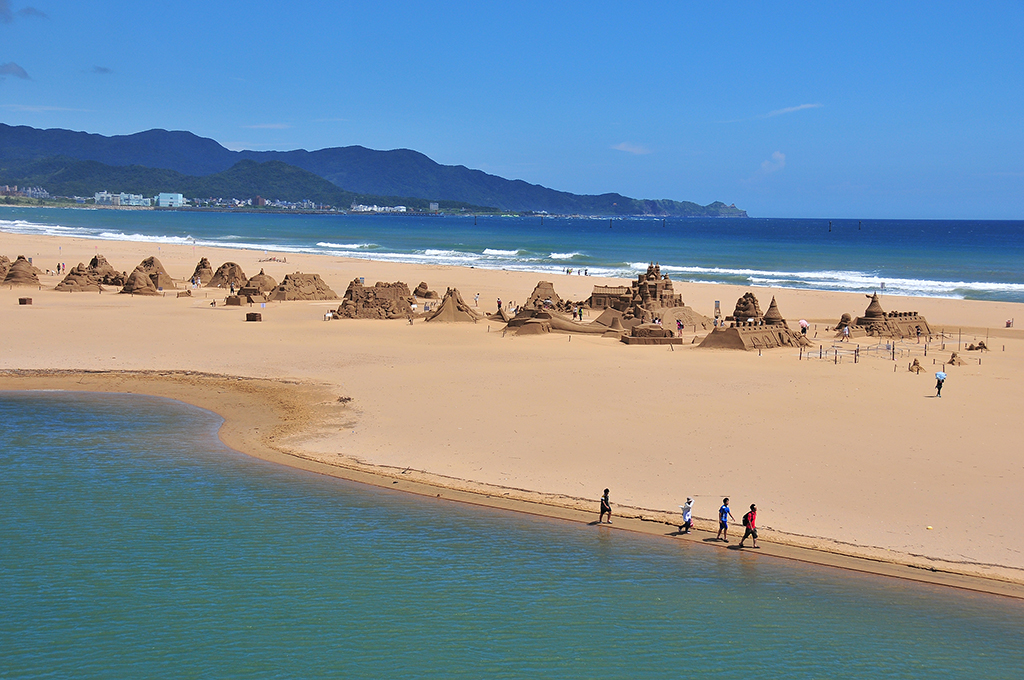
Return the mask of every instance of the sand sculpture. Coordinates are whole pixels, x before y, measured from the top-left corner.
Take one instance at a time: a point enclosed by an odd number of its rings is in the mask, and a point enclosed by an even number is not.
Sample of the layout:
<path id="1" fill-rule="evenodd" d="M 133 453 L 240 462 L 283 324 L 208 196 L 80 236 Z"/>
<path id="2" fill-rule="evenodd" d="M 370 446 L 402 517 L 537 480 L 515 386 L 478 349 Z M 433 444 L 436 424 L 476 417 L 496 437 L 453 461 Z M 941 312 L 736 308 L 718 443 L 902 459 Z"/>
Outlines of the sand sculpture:
<path id="1" fill-rule="evenodd" d="M 79 263 L 78 265 L 71 269 L 61 282 L 55 286 L 54 290 L 64 292 L 101 292 L 100 277 L 83 263 Z"/>
<path id="2" fill-rule="evenodd" d="M 852 322 L 851 315 L 844 313 L 835 329 L 837 336 L 845 336 L 844 328 L 849 328 L 849 337 L 857 338 L 866 336 L 899 338 L 914 337 L 921 335 L 930 335 L 932 332 L 927 320 L 916 312 L 885 312 L 881 306 L 877 293 L 870 296 L 869 304 L 863 315 Z"/>
<path id="3" fill-rule="evenodd" d="M 11 264 L 10 259 L 4 255 L 0 255 L 0 282 L 4 279 Z"/>
<path id="4" fill-rule="evenodd" d="M 968 345 L 965 349 L 968 351 L 987 351 L 988 347 L 984 341 L 980 341 L 976 344 L 972 343 Z"/>
<path id="5" fill-rule="evenodd" d="M 124 285 L 120 291 L 122 294 L 145 295 L 150 295 L 154 296 L 160 294 L 150 275 L 138 266 L 128 277 Z"/>
<path id="6" fill-rule="evenodd" d="M 19 255 L 13 263 L 11 263 L 3 279 L 3 284 L 8 285 L 41 285 L 38 276 L 39 270 L 32 265 L 25 256 Z"/>
<path id="7" fill-rule="evenodd" d="M 141 262 L 136 269 L 141 271 L 150 278 L 157 289 L 176 289 L 174 282 L 163 267 L 161 262 L 155 257 L 148 257 Z"/>
<path id="8" fill-rule="evenodd" d="M 918 374 L 925 369 L 920 363 L 918 358 L 914 358 L 913 363 L 909 367 L 909 371 Z"/>
<path id="9" fill-rule="evenodd" d="M 511 331 L 518 335 L 528 335 L 555 331 L 573 334 L 605 334 L 608 330 L 608 326 L 596 322 L 584 323 L 569 320 L 553 309 L 533 309 L 523 305 L 516 315 L 507 321 L 506 330 Z M 493 314 L 488 319 L 493 321 L 499 321 L 499 314 Z"/>
<path id="10" fill-rule="evenodd" d="M 439 306 L 427 315 L 425 321 L 430 322 L 436 321 L 441 322 L 475 322 L 481 319 L 481 315 L 472 309 L 462 298 L 458 289 L 448 288 Z"/>
<path id="11" fill-rule="evenodd" d="M 200 285 L 205 286 L 210 282 L 214 275 L 211 263 L 209 261 L 206 257 L 202 257 L 198 263 L 190 280 L 194 280 L 198 279 Z"/>
<path id="12" fill-rule="evenodd" d="M 350 283 L 343 297 L 343 301 L 334 314 L 339 318 L 382 319 L 394 319 L 412 317 L 411 301 L 412 297 L 407 284 L 400 282 L 390 283 L 378 282 L 372 287 L 364 286 L 358 278 Z"/>
<path id="13" fill-rule="evenodd" d="M 97 254 L 89 262 L 88 268 L 97 278 L 100 284 L 120 287 L 124 285 L 128 277 L 127 272 L 118 272 L 106 259 L 103 255 Z"/>
<path id="14" fill-rule="evenodd" d="M 631 311 L 636 318 L 650 318 L 650 313 L 660 308 L 678 307 L 683 305 L 682 296 L 675 293 L 669 274 L 661 275 L 660 265 L 651 263 L 644 274 L 638 275 L 637 280 L 631 283 L 630 287 L 596 286 L 586 304 L 592 309 L 604 309 L 611 308 L 624 313 L 628 316 Z"/>
<path id="15" fill-rule="evenodd" d="M 270 300 L 270 295 L 277 286 L 277 282 L 271 277 L 265 274 L 262 268 L 259 274 L 250 278 L 242 285 L 238 288 L 237 295 L 240 305 L 242 300 L 252 303 L 266 302 Z"/>
<path id="16" fill-rule="evenodd" d="M 750 350 L 783 347 L 810 346 L 810 342 L 806 337 L 790 328 L 781 314 L 774 297 L 766 313 L 761 316 L 759 304 L 753 293 L 748 292 L 738 299 L 734 314 L 727 318 L 734 319 L 729 327 L 716 327 L 704 338 L 698 347 L 705 348 L 713 348 Z"/>
<path id="17" fill-rule="evenodd" d="M 421 282 L 414 290 L 412 295 L 424 299 L 439 299 L 440 297 L 436 291 L 429 290 L 426 282 Z"/>
<path id="18" fill-rule="evenodd" d="M 246 283 L 248 279 L 239 265 L 233 262 L 225 262 L 216 271 L 206 285 L 209 287 L 230 288 L 232 284 L 237 288 L 241 288 Z"/>
<path id="19" fill-rule="evenodd" d="M 287 274 L 282 282 L 270 294 L 269 299 L 277 301 L 289 301 L 332 300 L 339 299 L 337 295 L 321 278 L 318 274 L 304 274 L 299 271 L 291 274 Z"/>
<path id="20" fill-rule="evenodd" d="M 523 306 L 532 309 L 557 308 L 561 305 L 562 300 L 556 292 L 552 283 L 547 281 L 539 281 L 527 301 Z"/>
<path id="21" fill-rule="evenodd" d="M 682 344 L 682 337 L 675 337 L 672 330 L 659 324 L 651 323 L 633 325 L 628 334 L 622 334 L 620 338 L 623 343 L 631 345 L 651 345 L 674 344 Z"/>

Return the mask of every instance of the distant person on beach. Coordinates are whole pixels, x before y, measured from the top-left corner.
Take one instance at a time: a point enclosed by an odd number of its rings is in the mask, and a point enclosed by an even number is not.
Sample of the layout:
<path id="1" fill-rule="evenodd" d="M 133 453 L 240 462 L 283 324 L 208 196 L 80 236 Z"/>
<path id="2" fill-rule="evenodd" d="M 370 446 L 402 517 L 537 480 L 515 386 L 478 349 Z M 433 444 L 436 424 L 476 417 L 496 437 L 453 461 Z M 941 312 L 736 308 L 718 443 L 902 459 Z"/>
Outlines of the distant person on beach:
<path id="1" fill-rule="evenodd" d="M 474 297 L 475 305 L 476 306 L 478 307 L 479 300 L 480 294 L 478 293 L 476 293 Z"/>
<path id="2" fill-rule="evenodd" d="M 609 497 L 609 489 L 606 488 L 600 502 L 600 507 L 599 524 L 603 522 L 604 516 L 606 513 L 608 516 L 607 524 L 611 524 L 611 514 L 612 514 Z"/>
<path id="3" fill-rule="evenodd" d="M 500 298 L 498 298 L 497 301 L 497 310 L 500 314 L 500 312 L 502 308 L 502 303 Z"/>
<path id="4" fill-rule="evenodd" d="M 843 341 L 849 342 L 850 333 L 849 326 L 847 325 L 843 327 Z"/>
<path id="5" fill-rule="evenodd" d="M 735 520 L 731 513 L 729 505 L 729 498 L 724 498 L 723 503 L 719 511 L 719 520 L 720 524 L 716 540 L 722 540 L 728 544 L 727 531 L 728 533 L 728 523 L 730 519 Z"/>
<path id="6" fill-rule="evenodd" d="M 758 534 L 756 528 L 756 504 L 750 504 L 750 511 L 743 516 L 742 522 L 745 529 L 745 533 L 738 546 L 743 549 L 745 540 L 749 537 L 752 539 L 752 548 L 758 548 L 757 541 Z"/>
<path id="7" fill-rule="evenodd" d="M 683 524 L 680 528 L 680 532 L 683 534 L 689 534 L 692 527 L 692 514 L 693 498 L 688 497 L 685 504 L 681 506 L 683 519 Z"/>
<path id="8" fill-rule="evenodd" d="M 941 392 L 944 382 L 944 378 L 937 377 L 936 388 L 938 398 L 941 398 Z"/>

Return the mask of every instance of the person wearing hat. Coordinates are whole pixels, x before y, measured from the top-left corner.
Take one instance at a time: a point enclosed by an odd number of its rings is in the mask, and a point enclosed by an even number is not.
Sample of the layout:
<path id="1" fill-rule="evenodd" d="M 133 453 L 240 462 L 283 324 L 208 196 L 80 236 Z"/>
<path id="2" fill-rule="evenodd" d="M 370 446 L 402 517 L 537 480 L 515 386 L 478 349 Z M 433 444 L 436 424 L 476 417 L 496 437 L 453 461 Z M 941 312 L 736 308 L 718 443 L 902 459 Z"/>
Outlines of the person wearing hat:
<path id="1" fill-rule="evenodd" d="M 682 513 L 684 522 L 679 531 L 683 534 L 689 534 L 692 527 L 692 512 L 693 498 L 688 497 L 685 504 L 681 506 Z"/>
<path id="2" fill-rule="evenodd" d="M 739 544 L 740 549 L 744 547 L 744 542 L 748 537 L 752 537 L 752 548 L 758 548 L 757 541 L 756 518 L 756 504 L 750 504 L 750 511 L 743 516 L 742 521 L 745 528 L 745 533 Z"/>

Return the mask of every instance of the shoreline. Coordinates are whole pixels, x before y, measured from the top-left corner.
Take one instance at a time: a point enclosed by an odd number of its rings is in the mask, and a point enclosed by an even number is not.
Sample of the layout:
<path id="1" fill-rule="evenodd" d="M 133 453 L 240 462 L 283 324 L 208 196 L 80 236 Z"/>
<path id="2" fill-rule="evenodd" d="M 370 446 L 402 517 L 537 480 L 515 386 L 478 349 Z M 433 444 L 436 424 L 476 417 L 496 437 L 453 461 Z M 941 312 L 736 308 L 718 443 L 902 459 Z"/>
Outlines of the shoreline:
<path id="1" fill-rule="evenodd" d="M 595 526 L 595 501 L 484 484 L 466 479 L 447 478 L 424 471 L 366 464 L 355 460 L 328 462 L 305 456 L 284 443 L 291 437 L 309 435 L 310 418 L 296 417 L 298 405 L 305 412 L 316 402 L 322 406 L 331 386 L 184 371 L 0 370 L 0 390 L 81 392 L 139 394 L 177 400 L 216 413 L 224 420 L 217 435 L 226 446 L 258 459 L 366 485 L 479 506 Z M 1024 600 L 1024 570 L 1010 570 L 994 565 L 949 563 L 920 556 L 863 554 L 867 547 L 761 529 L 759 555 L 881 576 Z M 714 521 L 695 517 L 693 532 L 688 536 L 679 535 L 669 513 L 626 506 L 615 506 L 615 525 L 602 525 L 598 530 L 622 530 L 729 550 L 740 550 L 734 542 L 724 545 L 711 538 L 716 531 Z M 210 395 L 231 392 L 233 398 L 228 405 Z M 814 547 L 804 544 L 809 540 L 819 542 Z M 282 384 L 289 393 L 281 395 Z"/>
<path id="2" fill-rule="evenodd" d="M 321 321 L 339 302 L 267 302 L 260 325 L 243 323 L 245 308 L 210 306 L 225 291 L 199 288 L 191 298 L 56 293 L 57 276 L 40 276 L 40 287 L 0 289 L 0 316 L 6 325 L 5 348 L 0 354 L 0 388 L 32 384 L 44 389 L 134 391 L 178 399 L 224 416 L 220 438 L 233 449 L 293 466 L 318 466 L 346 478 L 401 490 L 422 483 L 424 496 L 465 494 L 464 503 L 517 503 L 513 510 L 590 522 L 600 489 L 610 486 L 617 517 L 632 513 L 638 531 L 664 535 L 678 512 L 666 510 L 689 495 L 698 500 L 697 527 L 714 529 L 717 504 L 726 495 L 739 510 L 754 499 L 761 511 L 762 554 L 793 550 L 792 559 L 975 589 L 1012 595 L 1024 585 L 1024 544 L 1014 529 L 1024 518 L 1014 499 L 1024 479 L 1013 429 L 1024 394 L 1024 331 L 1001 328 L 1002 319 L 1024 316 L 1024 304 L 892 296 L 882 298 L 886 310 L 918 310 L 953 343 L 986 340 L 992 352 L 965 353 L 940 401 L 927 379 L 933 362 L 947 361 L 951 348 L 900 343 L 906 357 L 891 362 L 866 343 L 860 363 L 816 359 L 783 349 L 757 353 L 698 349 L 694 346 L 632 348 L 597 336 L 503 337 L 494 324 L 432 324 L 361 320 Z M 467 300 L 524 300 L 539 278 L 551 280 L 563 298 L 584 299 L 594 285 L 622 285 L 620 279 L 397 263 L 286 253 L 289 262 L 263 262 L 264 251 L 0 233 L 0 253 L 76 262 L 101 252 L 120 271 L 156 253 L 175 280 L 187 279 L 199 257 L 239 262 L 250 276 L 263 268 L 278 280 L 293 271 L 317 272 L 340 295 L 355 275 L 372 281 L 428 281 L 431 289 L 459 288 Z M 773 294 L 786 318 L 810 320 L 815 343 L 838 348 L 825 328 L 843 312 L 859 314 L 866 302 L 861 294 L 753 287 L 764 309 Z M 716 299 L 726 307 L 749 287 L 676 283 L 688 306 L 708 316 Z M 912 355 L 926 364 L 922 377 L 905 371 Z M 32 295 L 32 306 L 18 306 L 18 296 Z M 245 422 L 260 434 L 246 436 Z"/>

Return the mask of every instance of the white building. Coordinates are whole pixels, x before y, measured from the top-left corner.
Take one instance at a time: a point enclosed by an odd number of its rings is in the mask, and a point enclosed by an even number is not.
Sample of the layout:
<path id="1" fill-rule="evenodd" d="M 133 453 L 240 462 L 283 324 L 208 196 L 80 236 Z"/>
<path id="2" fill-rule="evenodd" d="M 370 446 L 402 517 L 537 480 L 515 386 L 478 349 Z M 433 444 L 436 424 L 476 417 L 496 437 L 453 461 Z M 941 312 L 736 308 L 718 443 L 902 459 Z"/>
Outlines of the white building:
<path id="1" fill-rule="evenodd" d="M 182 194 L 178 193 L 160 193 L 156 198 L 156 203 L 157 207 L 168 208 L 179 208 L 184 206 L 186 202 Z"/>

